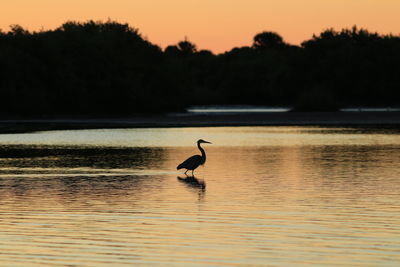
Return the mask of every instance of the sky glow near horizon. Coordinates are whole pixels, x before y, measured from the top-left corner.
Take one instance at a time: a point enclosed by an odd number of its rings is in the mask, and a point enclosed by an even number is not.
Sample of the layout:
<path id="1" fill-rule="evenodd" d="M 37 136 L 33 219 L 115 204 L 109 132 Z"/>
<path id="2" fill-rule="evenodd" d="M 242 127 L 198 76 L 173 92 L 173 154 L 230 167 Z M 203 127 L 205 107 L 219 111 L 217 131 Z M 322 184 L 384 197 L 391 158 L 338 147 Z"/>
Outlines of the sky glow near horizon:
<path id="1" fill-rule="evenodd" d="M 265 30 L 278 32 L 288 43 L 298 44 L 327 28 L 339 29 L 355 25 L 384 34 L 392 33 L 396 35 L 400 34 L 400 0 L 254 0 L 106 0 L 55 0 L 14 0 L 3 3 L 0 12 L 0 30 L 9 31 L 9 25 L 18 24 L 30 30 L 53 29 L 70 20 L 79 21 L 112 19 L 139 29 L 140 33 L 153 43 L 164 47 L 168 45 L 175 44 L 186 37 L 201 49 L 208 49 L 218 53 L 240 46 L 251 45 L 253 36 L 258 33 Z"/>

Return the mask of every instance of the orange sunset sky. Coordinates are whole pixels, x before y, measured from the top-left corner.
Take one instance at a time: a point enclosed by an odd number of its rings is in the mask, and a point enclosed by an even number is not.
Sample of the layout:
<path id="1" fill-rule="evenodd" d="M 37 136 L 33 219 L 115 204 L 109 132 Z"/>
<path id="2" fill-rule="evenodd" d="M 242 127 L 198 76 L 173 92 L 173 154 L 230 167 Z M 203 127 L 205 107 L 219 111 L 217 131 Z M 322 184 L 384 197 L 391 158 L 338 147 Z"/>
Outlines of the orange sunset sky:
<path id="1" fill-rule="evenodd" d="M 18 24 L 30 30 L 51 29 L 56 27 L 68 20 L 85 21 L 90 19 L 97 20 L 105 20 L 110 19 L 128 23 L 139 30 L 148 40 L 163 47 L 167 45 L 174 44 L 186 37 L 201 49 L 208 49 L 217 53 L 225 51 L 238 46 L 250 45 L 255 34 L 265 30 L 279 32 L 287 43 L 298 44 L 303 40 L 311 38 L 313 33 L 319 33 L 323 30 L 331 27 L 338 29 L 355 25 L 382 33 L 392 33 L 396 35 L 400 34 L 400 0 L 3 0 L 0 9 L 0 29 L 6 32 L 11 24 Z"/>

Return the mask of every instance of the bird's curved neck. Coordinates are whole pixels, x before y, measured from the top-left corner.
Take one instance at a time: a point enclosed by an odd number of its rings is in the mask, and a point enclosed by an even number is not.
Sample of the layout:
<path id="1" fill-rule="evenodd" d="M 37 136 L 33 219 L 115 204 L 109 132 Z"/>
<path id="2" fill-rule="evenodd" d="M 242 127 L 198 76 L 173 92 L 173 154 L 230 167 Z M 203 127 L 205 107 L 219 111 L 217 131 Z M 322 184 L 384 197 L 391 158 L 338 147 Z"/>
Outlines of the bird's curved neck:
<path id="1" fill-rule="evenodd" d="M 200 143 L 198 143 L 198 148 L 201 152 L 202 156 L 201 154 L 203 161 L 204 163 L 206 159 L 206 154 L 203 148 L 202 148 Z"/>

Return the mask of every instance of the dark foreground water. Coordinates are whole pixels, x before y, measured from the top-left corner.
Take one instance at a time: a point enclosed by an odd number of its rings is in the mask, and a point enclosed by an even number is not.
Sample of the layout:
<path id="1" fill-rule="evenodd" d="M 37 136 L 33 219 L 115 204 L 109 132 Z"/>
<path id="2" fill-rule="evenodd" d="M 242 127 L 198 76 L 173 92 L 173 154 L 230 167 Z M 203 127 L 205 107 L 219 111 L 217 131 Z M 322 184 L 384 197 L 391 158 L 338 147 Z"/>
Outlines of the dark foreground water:
<path id="1" fill-rule="evenodd" d="M 307 266 L 311 264 L 323 266 L 397 266 L 400 262 L 400 132 L 395 130 L 303 127 L 245 127 L 241 128 L 203 128 L 67 131 L 11 135 L 0 135 L 0 266 L 73 265 L 86 266 L 135 265 L 166 266 L 170 265 L 191 266 Z M 207 165 L 196 172 L 196 179 L 183 180 L 184 175 L 176 171 L 176 165 L 189 156 L 198 153 L 193 143 L 200 138 L 211 141 L 214 145 L 205 145 L 208 157 Z"/>

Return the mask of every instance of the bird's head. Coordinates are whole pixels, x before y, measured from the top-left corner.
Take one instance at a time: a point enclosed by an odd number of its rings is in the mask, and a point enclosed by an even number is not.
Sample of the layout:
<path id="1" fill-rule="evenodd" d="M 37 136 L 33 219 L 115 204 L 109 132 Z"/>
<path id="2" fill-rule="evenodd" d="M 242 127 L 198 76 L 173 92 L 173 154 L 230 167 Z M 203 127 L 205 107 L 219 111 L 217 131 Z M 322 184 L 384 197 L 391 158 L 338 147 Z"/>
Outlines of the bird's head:
<path id="1" fill-rule="evenodd" d="M 200 139 L 196 142 L 199 144 L 205 143 L 212 144 L 211 142 L 206 141 L 202 139 Z"/>

